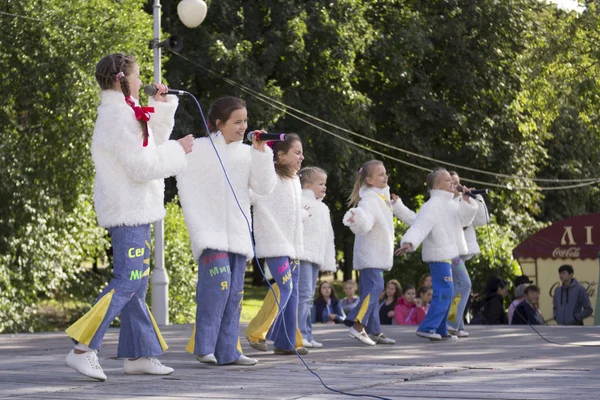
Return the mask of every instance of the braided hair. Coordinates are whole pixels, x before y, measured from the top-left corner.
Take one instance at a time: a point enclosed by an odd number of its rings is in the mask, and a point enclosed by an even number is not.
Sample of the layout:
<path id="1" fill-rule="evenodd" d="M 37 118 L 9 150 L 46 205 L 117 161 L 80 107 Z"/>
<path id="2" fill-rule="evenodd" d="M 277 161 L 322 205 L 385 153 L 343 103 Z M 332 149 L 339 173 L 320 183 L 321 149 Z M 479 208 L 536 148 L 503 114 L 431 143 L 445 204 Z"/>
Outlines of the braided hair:
<path id="1" fill-rule="evenodd" d="M 102 90 L 116 90 L 116 82 L 118 82 L 120 89 L 125 97 L 131 96 L 131 92 L 127 76 L 133 72 L 136 64 L 136 57 L 119 53 L 104 56 L 98 63 L 96 67 L 95 77 L 97 82 Z M 142 136 L 145 141 L 149 136 L 148 127 L 146 121 L 139 120 L 142 130 Z"/>

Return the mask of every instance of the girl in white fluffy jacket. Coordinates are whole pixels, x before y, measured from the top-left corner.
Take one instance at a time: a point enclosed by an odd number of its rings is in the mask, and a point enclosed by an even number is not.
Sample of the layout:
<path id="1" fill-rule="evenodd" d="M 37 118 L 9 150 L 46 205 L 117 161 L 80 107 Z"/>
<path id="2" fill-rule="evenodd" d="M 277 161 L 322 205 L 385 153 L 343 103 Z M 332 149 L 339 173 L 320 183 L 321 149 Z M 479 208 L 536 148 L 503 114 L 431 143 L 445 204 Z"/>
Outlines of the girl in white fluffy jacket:
<path id="1" fill-rule="evenodd" d="M 452 298 L 452 302 L 460 293 L 460 299 L 457 306 L 455 321 L 448 321 L 448 330 L 451 334 L 455 334 L 459 337 L 468 337 L 468 332 L 464 330 L 464 314 L 471 290 L 471 281 L 465 265 L 466 261 L 480 253 L 480 249 L 477 240 L 474 226 L 482 226 L 487 224 L 488 217 L 485 203 L 481 195 L 476 195 L 477 199 L 470 200 L 477 205 L 477 212 L 472 224 L 463 227 L 463 231 L 467 246 L 467 254 L 461 254 L 453 259 L 451 264 L 454 290 Z M 462 196 L 456 188 L 460 185 L 460 178 L 456 171 L 449 171 L 454 184 L 454 199 L 459 202 Z"/>
<path id="2" fill-rule="evenodd" d="M 223 163 L 229 182 L 226 178 L 210 139 L 206 137 L 195 139 L 194 150 L 188 157 L 188 169 L 177 176 L 178 189 L 195 259 L 198 263 L 198 279 L 196 291 L 197 310 L 194 331 L 186 350 L 195 355 L 198 361 L 210 364 L 224 364 L 253 365 L 258 361 L 244 356 L 238 346 L 238 334 L 246 261 L 254 256 L 249 228 L 246 218 L 250 219 L 250 190 L 266 195 L 274 189 L 277 179 L 272 161 L 272 152 L 263 141 L 253 140 L 252 147 L 241 143 L 247 128 L 247 113 L 245 101 L 234 97 L 223 97 L 213 103 L 207 116 L 212 129 L 211 137 Z M 237 202 L 230 188 L 229 181 L 235 191 Z"/>
<path id="3" fill-rule="evenodd" d="M 301 170 L 299 174 L 302 187 L 302 205 L 309 212 L 309 216 L 304 222 L 304 251 L 300 262 L 298 322 L 300 331 L 302 335 L 304 347 L 313 348 L 319 348 L 323 345 L 315 340 L 312 334 L 311 313 L 319 271 L 328 272 L 335 272 L 336 268 L 334 237 L 329 208 L 322 201 L 326 193 L 327 172 L 318 167 L 306 167 Z"/>
<path id="4" fill-rule="evenodd" d="M 246 335 L 252 347 L 266 352 L 267 329 L 271 328 L 269 338 L 274 341 L 275 354 L 293 354 L 295 347 L 300 354 L 307 354 L 306 348 L 297 346 L 297 333 L 299 258 L 303 252 L 303 221 L 308 215 L 301 203 L 301 188 L 299 179 L 297 174 L 304 158 L 300 138 L 294 134 L 287 134 L 285 141 L 273 142 L 274 163 L 278 177 L 276 187 L 270 194 L 261 196 L 257 193 L 253 198 L 254 234 L 256 245 L 256 253 L 259 258 L 263 258 L 277 284 L 276 288 L 277 300 L 281 309 L 280 317 L 274 325 L 279 309 L 274 301 L 265 301 L 259 312 L 248 325 Z M 265 300 L 269 300 L 272 295 L 270 290 Z"/>
<path id="5" fill-rule="evenodd" d="M 394 226 L 393 217 L 399 213 L 397 196 L 390 197 L 387 174 L 383 163 L 378 160 L 369 160 L 359 169 L 349 203 L 353 207 L 345 215 L 343 221 L 356 235 L 354 246 L 353 263 L 354 269 L 360 271 L 359 284 L 360 303 L 349 313 L 344 322 L 350 328 L 348 335 L 367 345 L 384 344 L 394 344 L 395 340 L 388 338 L 382 333 L 379 319 L 378 300 L 384 288 L 383 272 L 392 268 L 393 264 L 394 236 Z"/>
<path id="6" fill-rule="evenodd" d="M 172 373 L 173 369 L 163 365 L 155 358 L 167 348 L 145 302 L 149 274 L 150 244 L 150 224 L 164 217 L 164 179 L 181 171 L 186 165 L 185 154 L 192 150 L 192 135 L 177 141 L 168 140 L 173 127 L 177 100 L 176 96 L 165 96 L 168 87 L 154 83 L 158 93 L 149 101 L 155 107 L 140 107 L 137 100 L 142 83 L 139 77 L 139 67 L 134 57 L 121 54 L 112 54 L 102 58 L 96 68 L 96 79 L 101 89 L 101 102 L 92 139 L 91 151 L 96 172 L 94 190 L 94 204 L 99 224 L 110 232 L 113 250 L 114 276 L 89 312 L 67 329 L 67 334 L 77 343 L 66 359 L 66 364 L 82 374 L 100 381 L 107 380 L 95 353 L 100 350 L 104 334 L 116 316 L 121 313 L 121 325 L 117 355 L 124 360 L 125 374 L 145 374 L 164 375 Z"/>
<path id="7" fill-rule="evenodd" d="M 422 259 L 429 264 L 432 281 L 433 298 L 425 319 L 419 326 L 416 335 L 434 340 L 440 340 L 444 338 L 456 339 L 456 336 L 448 335 L 447 320 L 453 292 L 451 260 L 461 254 L 467 254 L 467 248 L 463 233 L 463 227 L 471 224 L 477 211 L 477 206 L 464 192 L 458 201 L 454 201 L 454 185 L 450 174 L 442 167 L 431 172 L 427 178 L 427 184 L 430 191 L 430 198 L 422 207 L 410 227 L 401 240 L 401 246 L 395 253 L 399 255 L 414 250 L 423 242 Z"/>

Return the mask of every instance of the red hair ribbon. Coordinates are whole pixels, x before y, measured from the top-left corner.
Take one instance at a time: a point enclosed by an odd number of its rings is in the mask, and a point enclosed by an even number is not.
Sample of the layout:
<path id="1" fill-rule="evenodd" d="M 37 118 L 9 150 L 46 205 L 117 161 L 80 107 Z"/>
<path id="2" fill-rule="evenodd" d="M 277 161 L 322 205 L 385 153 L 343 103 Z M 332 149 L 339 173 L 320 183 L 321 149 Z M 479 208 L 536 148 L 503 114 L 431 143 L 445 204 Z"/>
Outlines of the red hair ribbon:
<path id="1" fill-rule="evenodd" d="M 133 109 L 137 121 L 143 121 L 143 123 L 147 125 L 147 123 L 150 119 L 150 113 L 154 113 L 155 110 L 154 107 L 142 106 L 136 106 L 134 102 L 129 95 L 125 99 L 126 103 Z M 148 137 L 145 137 L 143 143 L 143 147 L 146 147 L 148 144 Z"/>
<path id="2" fill-rule="evenodd" d="M 273 149 L 275 142 L 274 140 L 271 140 L 266 142 L 267 146 L 268 146 L 272 149 Z"/>

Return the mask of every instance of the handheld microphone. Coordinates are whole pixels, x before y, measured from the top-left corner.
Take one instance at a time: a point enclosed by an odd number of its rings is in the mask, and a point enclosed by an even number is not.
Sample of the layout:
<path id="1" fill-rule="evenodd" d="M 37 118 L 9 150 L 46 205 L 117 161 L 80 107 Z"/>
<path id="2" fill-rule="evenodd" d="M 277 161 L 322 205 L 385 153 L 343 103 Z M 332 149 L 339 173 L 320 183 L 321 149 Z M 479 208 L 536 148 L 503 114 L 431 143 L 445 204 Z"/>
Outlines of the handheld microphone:
<path id="1" fill-rule="evenodd" d="M 286 134 L 284 133 L 254 133 L 257 131 L 252 131 L 248 132 L 247 137 L 248 141 L 252 141 L 255 138 L 260 141 L 285 141 L 286 139 Z"/>
<path id="2" fill-rule="evenodd" d="M 148 85 L 144 87 L 144 93 L 149 96 L 155 96 L 158 91 L 158 90 L 155 86 L 151 85 Z M 162 95 L 164 95 L 168 94 L 172 95 L 183 96 L 186 92 L 182 90 L 170 89 L 168 89 L 168 92 Z"/>
<path id="3" fill-rule="evenodd" d="M 487 189 L 474 189 L 469 192 L 465 193 L 470 197 L 476 199 L 476 195 L 485 194 L 489 194 L 491 190 Z M 462 192 L 462 188 L 464 188 L 460 185 L 457 185 L 457 190 L 460 192 Z"/>

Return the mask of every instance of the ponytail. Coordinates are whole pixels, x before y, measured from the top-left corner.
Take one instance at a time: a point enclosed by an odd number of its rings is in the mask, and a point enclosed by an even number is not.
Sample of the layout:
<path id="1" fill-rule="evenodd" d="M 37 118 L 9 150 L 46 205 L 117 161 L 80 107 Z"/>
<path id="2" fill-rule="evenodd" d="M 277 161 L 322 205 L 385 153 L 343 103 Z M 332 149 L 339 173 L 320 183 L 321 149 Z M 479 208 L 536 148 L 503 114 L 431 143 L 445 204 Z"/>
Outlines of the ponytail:
<path id="1" fill-rule="evenodd" d="M 364 163 L 358 171 L 356 177 L 353 189 L 348 199 L 347 203 L 349 207 L 356 207 L 360 199 L 360 190 L 362 186 L 366 185 L 366 179 L 371 176 L 373 170 L 376 165 L 383 165 L 382 161 L 376 160 L 371 160 Z"/>

